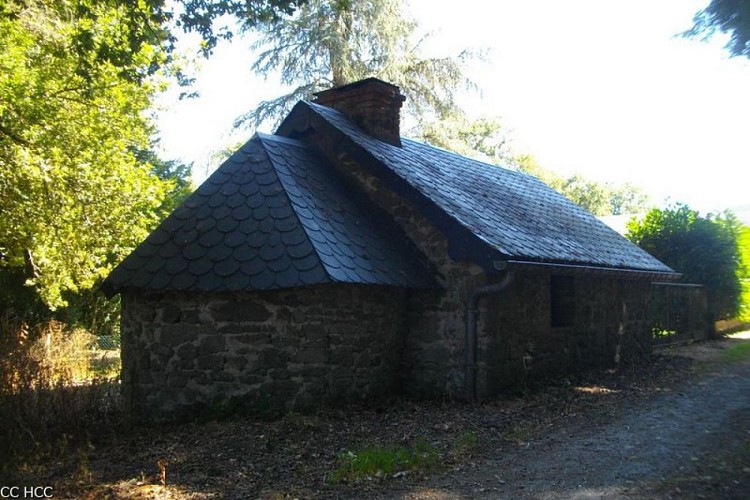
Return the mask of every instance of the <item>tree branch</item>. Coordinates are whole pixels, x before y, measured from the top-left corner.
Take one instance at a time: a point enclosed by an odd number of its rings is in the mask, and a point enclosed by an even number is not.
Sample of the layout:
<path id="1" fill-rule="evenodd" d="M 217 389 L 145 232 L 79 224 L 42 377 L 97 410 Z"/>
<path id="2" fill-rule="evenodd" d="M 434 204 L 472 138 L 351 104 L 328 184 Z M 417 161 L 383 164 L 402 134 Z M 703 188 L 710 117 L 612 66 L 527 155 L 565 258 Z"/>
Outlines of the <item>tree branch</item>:
<path id="1" fill-rule="evenodd" d="M 19 145 L 27 147 L 31 145 L 31 143 L 16 134 L 12 131 L 1 124 L 0 125 L 0 134 L 1 134 L 7 137 L 12 141 Z"/>

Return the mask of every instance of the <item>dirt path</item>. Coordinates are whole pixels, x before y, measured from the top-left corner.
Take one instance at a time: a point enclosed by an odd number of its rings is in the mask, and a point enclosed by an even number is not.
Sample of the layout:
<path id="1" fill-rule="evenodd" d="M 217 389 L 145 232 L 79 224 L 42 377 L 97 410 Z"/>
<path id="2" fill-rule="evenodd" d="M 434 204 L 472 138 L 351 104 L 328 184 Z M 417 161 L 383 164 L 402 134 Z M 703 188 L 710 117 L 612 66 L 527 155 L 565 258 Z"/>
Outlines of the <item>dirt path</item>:
<path id="1" fill-rule="evenodd" d="M 621 417 L 612 422 L 598 422 L 595 415 L 579 418 L 559 428 L 552 428 L 543 435 L 516 450 L 492 456 L 471 471 L 436 481 L 408 496 L 412 498 L 494 497 L 505 498 L 608 498 L 655 496 L 670 496 L 669 487 L 673 486 L 682 497 L 735 498 L 750 498 L 747 480 L 750 463 L 739 464 L 745 477 L 742 485 L 731 473 L 724 478 L 706 475 L 706 463 L 735 447 L 747 446 L 750 442 L 750 360 L 725 367 L 716 366 L 697 383 L 675 392 L 627 405 Z M 679 489 L 679 482 L 695 478 L 706 482 L 709 488 L 687 491 Z"/>
<path id="2" fill-rule="evenodd" d="M 588 499 L 593 498 L 750 498 L 750 348 L 750 338 L 697 344 L 656 356 L 652 363 L 618 370 L 600 370 L 561 380 L 520 397 L 467 405 L 451 402 L 387 401 L 377 405 L 325 410 L 309 415 L 291 414 L 270 422 L 249 417 L 155 428 L 118 429 L 94 439 L 88 445 L 19 469 L 16 483 L 53 485 L 56 498 L 220 499 L 395 498 L 413 499 L 488 498 Z M 332 480 L 345 455 L 374 446 L 411 446 L 420 441 L 427 442 L 440 461 L 436 469 L 358 476 L 343 483 Z M 167 486 L 161 485 L 158 463 L 165 464 Z"/>
<path id="3" fill-rule="evenodd" d="M 721 348 L 711 352 L 711 348 L 694 346 L 680 351 L 696 357 L 705 364 L 695 383 L 681 387 L 679 391 L 625 404 L 621 416 L 612 421 L 588 415 L 554 428 L 514 450 L 492 454 L 474 468 L 430 483 L 425 487 L 407 494 L 407 498 L 641 498 L 645 497 L 712 498 L 750 498 L 750 361 L 746 360 L 727 365 L 721 363 Z"/>

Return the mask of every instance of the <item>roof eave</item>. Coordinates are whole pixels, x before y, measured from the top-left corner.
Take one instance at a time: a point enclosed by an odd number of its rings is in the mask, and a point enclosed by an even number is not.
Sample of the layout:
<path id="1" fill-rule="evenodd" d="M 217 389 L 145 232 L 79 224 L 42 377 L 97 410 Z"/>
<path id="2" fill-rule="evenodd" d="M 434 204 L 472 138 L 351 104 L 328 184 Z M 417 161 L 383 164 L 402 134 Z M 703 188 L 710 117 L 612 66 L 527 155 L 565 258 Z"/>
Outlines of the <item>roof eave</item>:
<path id="1" fill-rule="evenodd" d="M 546 262 L 540 262 L 509 259 L 504 261 L 504 265 L 499 265 L 495 268 L 502 269 L 510 266 L 517 267 L 524 267 L 542 269 L 554 272 L 569 274 L 588 275 L 606 275 L 617 278 L 650 281 L 660 281 L 673 282 L 681 279 L 682 274 L 672 271 L 653 269 L 639 269 L 616 267 L 609 267 L 585 264 L 577 264 Z"/>

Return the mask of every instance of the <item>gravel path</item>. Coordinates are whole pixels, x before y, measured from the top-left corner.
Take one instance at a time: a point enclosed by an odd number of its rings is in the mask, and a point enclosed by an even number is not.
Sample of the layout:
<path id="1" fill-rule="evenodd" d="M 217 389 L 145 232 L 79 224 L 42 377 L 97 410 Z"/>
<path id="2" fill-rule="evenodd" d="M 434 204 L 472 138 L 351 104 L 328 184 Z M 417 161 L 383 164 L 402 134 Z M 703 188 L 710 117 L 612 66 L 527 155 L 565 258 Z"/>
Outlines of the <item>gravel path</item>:
<path id="1" fill-rule="evenodd" d="M 659 395 L 645 402 L 639 401 L 626 408 L 621 417 L 613 422 L 579 419 L 558 429 L 553 428 L 515 451 L 503 450 L 471 470 L 453 477 L 437 479 L 418 491 L 405 495 L 410 498 L 547 498 L 551 499 L 620 498 L 641 498 L 653 483 L 662 483 L 673 477 L 700 474 L 704 459 L 721 453 L 726 445 L 750 444 L 750 360 L 722 368 L 703 377 L 694 385 L 684 388 L 682 392 Z M 726 497 L 718 491 L 715 498 Z M 693 492 L 698 499 L 705 495 Z M 743 472 L 750 473 L 745 466 Z"/>

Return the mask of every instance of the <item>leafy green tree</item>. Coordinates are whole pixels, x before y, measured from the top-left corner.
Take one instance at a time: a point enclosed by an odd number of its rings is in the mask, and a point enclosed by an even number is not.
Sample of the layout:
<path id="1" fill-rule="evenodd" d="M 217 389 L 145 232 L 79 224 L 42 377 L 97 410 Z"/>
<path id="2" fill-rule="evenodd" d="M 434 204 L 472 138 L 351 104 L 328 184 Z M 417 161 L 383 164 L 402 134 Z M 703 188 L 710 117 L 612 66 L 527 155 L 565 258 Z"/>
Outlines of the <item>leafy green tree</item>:
<path id="1" fill-rule="evenodd" d="M 735 317 L 739 310 L 742 279 L 744 270 L 740 259 L 739 241 L 742 225 L 730 212 L 704 217 L 684 204 L 671 207 L 650 210 L 642 220 L 634 220 L 629 223 L 627 237 L 639 246 L 682 274 L 684 282 L 704 284 L 706 290 L 709 310 L 714 319 L 725 319 Z"/>
<path id="2" fill-rule="evenodd" d="M 740 231 L 738 242 L 741 263 L 740 280 L 742 292 L 741 291 L 740 307 L 738 319 L 750 324 L 750 227 L 744 225 Z"/>
<path id="3" fill-rule="evenodd" d="M 619 185 L 609 184 L 610 191 L 609 198 L 609 204 L 612 215 L 633 214 L 643 213 L 647 208 L 649 204 L 649 196 L 639 187 L 630 183 Z"/>
<path id="4" fill-rule="evenodd" d="M 461 60 L 470 54 L 464 53 L 456 58 L 424 58 L 420 56 L 418 44 L 413 39 L 417 24 L 404 13 L 401 0 L 309 0 L 292 15 L 275 20 L 257 22 L 254 27 L 260 34 L 260 38 L 253 48 L 261 51 L 252 69 L 264 77 L 279 72 L 282 84 L 295 87 L 290 93 L 262 103 L 238 120 L 238 125 L 246 123 L 256 126 L 268 120 L 273 121 L 282 118 L 297 101 L 308 98 L 318 91 L 373 76 L 380 78 L 400 86 L 409 97 L 405 105 L 406 111 L 413 117 L 427 121 L 461 113 L 454 103 L 454 93 L 464 85 L 470 85 L 462 70 Z"/>
<path id="5" fill-rule="evenodd" d="M 177 5 L 181 8 L 172 11 L 167 9 L 163 0 L 145 0 L 147 4 L 152 4 L 170 19 L 176 18 L 176 24 L 185 31 L 198 33 L 203 39 L 202 51 L 208 55 L 220 40 L 231 40 L 235 34 L 231 27 L 225 21 L 227 16 L 234 17 L 238 23 L 240 28 L 245 30 L 250 29 L 259 24 L 277 22 L 285 15 L 290 15 L 300 6 L 305 4 L 309 0 L 176 0 L 173 5 Z"/>
<path id="6" fill-rule="evenodd" d="M 711 0 L 710 4 L 705 8 L 697 13 L 694 18 L 694 27 L 682 34 L 688 37 L 700 37 L 705 40 L 711 38 L 717 31 L 731 34 L 726 48 L 732 56 L 744 56 L 750 58 L 750 0 Z"/>
<path id="7" fill-rule="evenodd" d="M 160 219 L 166 217 L 176 208 L 192 193 L 195 188 L 191 178 L 192 164 L 186 164 L 173 160 L 165 160 L 161 158 L 154 152 L 155 144 L 152 144 L 151 148 L 145 150 L 137 151 L 136 158 L 139 162 L 150 166 L 151 174 L 164 181 L 169 184 L 169 189 L 157 211 L 158 215 Z"/>
<path id="8" fill-rule="evenodd" d="M 533 156 L 528 154 L 522 154 L 512 158 L 509 164 L 510 168 L 523 172 L 536 177 L 557 191 L 561 191 L 564 180 L 563 177 L 547 169 L 543 168 Z"/>
<path id="9" fill-rule="evenodd" d="M 607 215 L 611 214 L 610 198 L 610 190 L 608 186 L 585 178 L 580 175 L 574 175 L 563 180 L 560 192 L 562 193 L 572 201 L 595 215 Z"/>
<path id="10" fill-rule="evenodd" d="M 139 28 L 132 25 L 133 13 L 116 2 L 90 2 L 74 0 L 36 1 L 4 3 L 0 23 L 0 153 L 0 269 L 9 278 L 22 276 L 50 309 L 66 305 L 65 294 L 88 291 L 147 234 L 160 217 L 158 210 L 176 181 L 161 179 L 152 172 L 153 166 L 139 159 L 138 151 L 148 149 L 152 128 L 145 114 L 153 96 L 163 85 L 154 66 L 166 61 L 162 34 L 137 34 Z M 131 45 L 135 37 L 140 43 Z"/>

